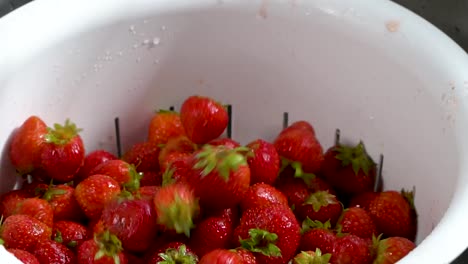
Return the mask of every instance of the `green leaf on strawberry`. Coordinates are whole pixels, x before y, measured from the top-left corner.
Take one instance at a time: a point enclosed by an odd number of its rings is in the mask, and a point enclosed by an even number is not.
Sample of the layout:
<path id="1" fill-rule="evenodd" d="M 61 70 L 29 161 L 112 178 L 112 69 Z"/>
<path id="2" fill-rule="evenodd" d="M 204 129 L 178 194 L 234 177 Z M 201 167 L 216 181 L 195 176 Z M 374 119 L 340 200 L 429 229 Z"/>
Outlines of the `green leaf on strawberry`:
<path id="1" fill-rule="evenodd" d="M 58 145 L 64 145 L 68 143 L 71 139 L 77 135 L 83 130 L 79 128 L 73 123 L 68 119 L 67 118 L 64 125 L 63 125 L 56 123 L 53 128 L 48 127 L 47 129 L 48 133 L 46 134 L 44 138 L 47 143 L 52 143 Z"/>
<path id="2" fill-rule="evenodd" d="M 246 158 L 242 153 L 248 153 L 251 149 L 244 147 L 240 147 L 232 149 L 227 148 L 223 146 L 216 146 L 206 145 L 202 148 L 201 152 L 196 155 L 198 162 L 194 165 L 194 169 L 202 169 L 202 176 L 206 176 L 216 170 L 218 173 L 225 181 L 229 181 L 229 176 L 232 171 L 236 171 L 240 166 L 248 164 Z"/>
<path id="3" fill-rule="evenodd" d="M 371 168 L 375 166 L 375 162 L 370 158 L 365 149 L 364 143 L 362 141 L 354 147 L 350 147 L 341 145 L 336 146 L 335 149 L 338 153 L 335 157 L 336 159 L 340 160 L 343 167 L 350 165 L 352 166 L 353 172 L 357 175 L 360 169 L 363 171 L 365 175 L 369 175 Z"/>
<path id="4" fill-rule="evenodd" d="M 281 250 L 276 244 L 278 238 L 277 234 L 269 232 L 265 230 L 253 228 L 249 230 L 249 238 L 241 240 L 240 241 L 241 246 L 246 249 L 252 252 L 256 252 L 268 256 L 277 257 L 281 257 Z"/>
<path id="5" fill-rule="evenodd" d="M 123 249 L 121 241 L 115 235 L 110 233 L 109 231 L 105 231 L 104 233 L 98 234 L 94 236 L 94 239 L 99 248 L 99 250 L 96 254 L 94 258 L 96 260 L 97 260 L 105 256 L 108 256 L 114 258 L 114 263 L 116 264 L 120 264 L 120 261 L 119 254 Z"/>
<path id="6" fill-rule="evenodd" d="M 318 247 L 315 252 L 311 251 L 303 251 L 296 256 L 293 260 L 293 264 L 328 264 L 332 256 L 330 253 L 324 254 L 323 253 L 323 256 L 321 251 Z"/>
<path id="7" fill-rule="evenodd" d="M 181 245 L 178 249 L 172 248 L 167 249 L 164 253 L 160 253 L 159 256 L 164 260 L 157 263 L 162 264 L 178 264 L 176 263 L 185 264 L 194 264 L 198 262 L 198 258 L 193 254 L 187 251 L 187 249 L 185 245 Z"/>
<path id="8" fill-rule="evenodd" d="M 302 222 L 301 234 L 303 234 L 312 229 L 318 228 L 327 230 L 331 229 L 331 225 L 330 220 L 329 220 L 324 223 L 321 222 L 317 220 L 311 220 L 309 217 L 305 217 L 307 218 Z"/>
<path id="9" fill-rule="evenodd" d="M 331 194 L 327 191 L 318 191 L 314 193 L 313 193 L 308 197 L 304 203 L 304 205 L 312 205 L 314 212 L 318 212 L 322 206 L 323 207 L 330 205 L 328 204 L 336 204 L 336 196 L 332 194 Z"/>

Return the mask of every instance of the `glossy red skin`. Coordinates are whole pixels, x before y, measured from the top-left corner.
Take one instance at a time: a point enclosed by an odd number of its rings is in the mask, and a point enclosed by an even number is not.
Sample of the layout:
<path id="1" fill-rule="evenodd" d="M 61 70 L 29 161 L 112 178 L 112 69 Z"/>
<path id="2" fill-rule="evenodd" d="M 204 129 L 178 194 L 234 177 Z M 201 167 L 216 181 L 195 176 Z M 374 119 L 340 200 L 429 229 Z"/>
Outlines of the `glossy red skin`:
<path id="1" fill-rule="evenodd" d="M 68 248 L 66 246 L 56 242 L 52 240 L 45 240 L 47 241 L 42 241 L 37 244 L 35 249 L 34 254 L 41 264 L 42 263 L 67 264 L 76 264 L 76 259 L 75 254 Z"/>
<path id="2" fill-rule="evenodd" d="M 307 185 L 302 179 L 298 178 L 284 178 L 282 176 L 276 184 L 275 187 L 280 191 L 287 197 L 289 206 L 296 208 L 300 207 L 305 201 L 310 194 L 309 189 Z"/>
<path id="3" fill-rule="evenodd" d="M 140 199 L 148 200 L 149 201 L 153 202 L 154 198 L 154 197 L 159 190 L 160 190 L 161 186 L 143 186 L 142 188 L 141 186 L 137 193 L 140 195 Z"/>
<path id="4" fill-rule="evenodd" d="M 91 239 L 86 241 L 78 248 L 77 257 L 77 264 L 115 264 L 114 259 L 113 257 L 105 256 L 99 259 L 95 260 L 95 256 L 96 254 L 99 250 L 99 248 L 94 239 Z M 127 258 L 123 252 L 119 252 L 118 255 L 120 260 L 120 264 L 127 264 L 128 262 Z"/>
<path id="5" fill-rule="evenodd" d="M 378 255 L 374 263 L 377 264 L 390 264 L 397 263 L 401 259 L 411 252 L 417 246 L 413 242 L 405 238 L 399 237 L 390 237 L 379 242 L 384 244 L 387 248 L 384 252 Z"/>
<path id="6" fill-rule="evenodd" d="M 252 252 L 251 252 L 247 250 L 242 248 L 238 248 L 237 250 L 236 248 L 236 253 L 240 256 L 243 262 L 241 263 L 246 264 L 257 264 L 257 261 L 255 257 Z"/>
<path id="7" fill-rule="evenodd" d="M 323 223 L 329 220 L 331 225 L 334 226 L 338 220 L 342 212 L 343 208 L 337 197 L 333 198 L 334 203 L 330 203 L 325 206 L 321 206 L 318 211 L 313 210 L 313 205 L 309 204 L 303 204 L 298 207 L 296 207 L 295 212 L 296 216 L 298 216 L 298 220 L 301 221 L 305 220 L 308 216 L 312 220 L 317 220 Z"/>
<path id="8" fill-rule="evenodd" d="M 157 185 L 161 186 L 162 182 L 162 172 L 145 171 L 141 173 L 144 174 L 140 180 L 140 187 L 147 186 L 153 186 Z"/>
<path id="9" fill-rule="evenodd" d="M 410 240 L 414 239 L 416 232 L 415 219 L 413 219 L 413 213 L 410 206 L 400 193 L 396 191 L 385 191 L 378 194 L 378 196 L 370 203 L 368 211 L 376 226 L 378 231 L 389 237 L 395 236 L 404 237 Z"/>
<path id="10" fill-rule="evenodd" d="M 219 138 L 217 139 L 211 140 L 211 141 L 206 144 L 208 144 L 214 146 L 225 146 L 232 149 L 236 148 L 241 146 L 240 143 L 232 139 L 228 138 Z"/>
<path id="11" fill-rule="evenodd" d="M 371 203 L 378 195 L 378 193 L 376 192 L 365 192 L 352 197 L 350 202 L 349 207 L 357 207 L 362 208 L 367 211 L 368 211 Z"/>
<path id="12" fill-rule="evenodd" d="M 26 190 L 12 190 L 0 196 L 0 216 L 1 214 L 5 218 L 13 214 L 17 207 L 19 203 L 27 198 L 31 198 L 33 196 Z"/>
<path id="13" fill-rule="evenodd" d="M 120 202 L 116 200 L 108 204 L 104 209 L 101 218 L 105 227 L 113 234 L 115 234 L 121 241 L 124 249 L 133 252 L 143 252 L 149 248 L 157 231 L 157 224 L 156 214 L 152 202 L 144 199 L 138 200 L 127 200 Z"/>
<path id="14" fill-rule="evenodd" d="M 91 171 L 97 166 L 109 160 L 114 160 L 118 159 L 116 156 L 111 153 L 104 150 L 96 150 L 86 155 L 85 158 L 83 166 L 80 169 L 75 177 L 74 181 L 77 182 L 74 184 L 77 184 L 89 176 L 90 176 Z"/>
<path id="15" fill-rule="evenodd" d="M 0 231 L 0 236 L 4 241 L 5 247 L 10 248 L 14 248 L 32 252 L 36 244 L 41 241 L 50 239 L 52 231 L 50 227 L 33 217 L 26 215 L 13 215 L 8 217 L 4 220 L 2 228 Z"/>
<path id="16" fill-rule="evenodd" d="M 300 227 L 293 213 L 289 208 L 282 205 L 269 205 L 269 206 L 253 208 L 243 213 L 240 221 L 240 225 L 234 230 L 234 237 L 240 237 L 240 239 L 247 239 L 249 236 L 248 232 L 252 228 L 256 228 L 277 234 L 278 238 L 276 245 L 280 248 L 282 256 L 280 257 L 269 257 L 259 253 L 254 253 L 258 263 L 261 264 L 286 264 L 295 254 L 300 242 Z M 237 240 L 237 246 L 241 245 Z"/>
<path id="17" fill-rule="evenodd" d="M 44 140 L 45 135 L 48 133 L 46 124 L 38 116 L 31 116 L 25 120 L 21 126 L 15 131 L 12 137 L 9 152 L 10 161 L 17 171 L 21 174 L 26 174 L 33 171 L 34 169 L 39 167 L 40 163 L 40 154 L 42 145 L 45 141 Z"/>
<path id="18" fill-rule="evenodd" d="M 59 145 L 52 143 L 44 143 L 41 152 L 41 167 L 49 177 L 56 181 L 65 183 L 73 180 L 75 175 L 84 163 L 85 154 L 85 150 L 83 142 L 80 136 L 76 135 L 67 143 L 63 145 Z"/>
<path id="19" fill-rule="evenodd" d="M 199 264 L 244 264 L 244 263 L 241 257 L 235 252 L 230 251 L 226 249 L 216 249 L 203 256 L 199 262 Z"/>
<path id="20" fill-rule="evenodd" d="M 57 185 L 51 188 L 53 190 L 61 190 L 66 192 L 62 194 L 53 195 L 51 199 L 47 202 L 52 206 L 54 213 L 54 221 L 66 220 L 75 221 L 79 221 L 84 220 L 85 216 L 79 205 L 76 200 L 74 195 L 75 189 L 72 187 L 65 185 Z"/>
<path id="21" fill-rule="evenodd" d="M 75 189 L 75 197 L 78 203 L 85 214 L 89 219 L 99 218 L 105 205 L 114 199 L 118 195 L 120 194 L 121 190 L 118 182 L 112 178 L 106 175 L 97 174 L 89 177 L 77 185 Z"/>
<path id="22" fill-rule="evenodd" d="M 370 264 L 374 261 L 371 253 L 371 240 L 366 240 L 357 236 L 351 235 L 347 235 L 337 239 L 334 248 L 330 262 L 332 264 Z"/>
<path id="23" fill-rule="evenodd" d="M 301 163 L 303 171 L 309 173 L 315 173 L 319 171 L 322 165 L 324 159 L 322 146 L 313 133 L 309 131 L 300 129 L 292 129 L 277 137 L 274 143 L 274 145 L 279 155 L 289 160 Z"/>
<path id="24" fill-rule="evenodd" d="M 274 145 L 268 142 L 261 139 L 258 139 L 246 145 L 253 151 L 253 156 L 247 158 L 248 163 L 251 170 L 251 184 L 259 183 L 261 182 L 272 185 L 274 183 L 278 176 L 280 168 L 280 158 L 276 150 Z"/>
<path id="25" fill-rule="evenodd" d="M 123 160 L 130 164 L 133 164 L 138 172 L 151 171 L 155 172 L 159 171 L 159 164 L 158 160 L 160 149 L 156 143 L 148 142 L 143 142 L 132 145 L 130 149 L 122 156 L 122 160 Z"/>
<path id="26" fill-rule="evenodd" d="M 120 186 L 122 186 L 127 183 L 131 181 L 132 178 L 131 173 L 131 165 L 123 160 L 109 160 L 94 168 L 91 172 L 92 175 L 99 174 L 106 175 L 112 178 L 118 182 Z"/>
<path id="27" fill-rule="evenodd" d="M 147 264 L 147 263 L 144 259 L 137 256 L 128 252 L 126 252 L 124 253 L 127 259 L 127 262 L 131 264 Z"/>
<path id="28" fill-rule="evenodd" d="M 323 254 L 329 253 L 333 253 L 333 248 L 335 243 L 337 239 L 336 235 L 330 230 L 319 228 L 314 228 L 302 234 L 299 250 L 304 251 L 311 251 L 315 252 L 318 247 Z"/>
<path id="29" fill-rule="evenodd" d="M 166 144 L 169 139 L 180 136 L 185 135 L 185 131 L 183 127 L 180 118 L 180 114 L 173 112 L 171 113 L 157 113 L 151 118 L 150 123 L 148 127 L 148 141 L 157 144 Z"/>
<path id="30" fill-rule="evenodd" d="M 287 133 L 292 130 L 301 130 L 309 132 L 315 135 L 315 131 L 313 127 L 309 122 L 302 120 L 301 120 L 293 123 L 286 128 L 281 131 L 280 135 L 286 133 Z"/>
<path id="31" fill-rule="evenodd" d="M 342 229 L 341 230 L 342 233 L 347 233 L 352 234 L 364 238 L 371 239 L 374 234 L 376 238 L 379 234 L 373 221 L 369 214 L 364 209 L 356 207 L 351 207 L 344 211 L 343 211 L 342 215 L 339 220 L 337 225 L 340 225 Z"/>
<path id="32" fill-rule="evenodd" d="M 167 155 L 165 159 L 161 165 L 162 171 L 160 172 L 164 173 L 167 170 L 169 166 L 174 170 L 172 178 L 177 180 L 180 179 L 186 178 L 189 173 L 190 173 L 191 169 L 189 166 L 189 161 L 192 155 L 192 153 L 184 152 L 172 152 Z"/>
<path id="33" fill-rule="evenodd" d="M 160 262 L 165 260 L 158 254 L 164 253 L 169 249 L 177 249 L 177 250 L 181 247 L 179 246 L 185 245 L 187 253 L 197 256 L 195 252 L 189 247 L 183 243 L 181 242 L 171 242 L 164 245 L 154 252 L 146 263 L 149 264 L 159 264 Z"/>
<path id="34" fill-rule="evenodd" d="M 210 98 L 199 96 L 190 96 L 182 104 L 180 112 L 180 116 L 182 124 L 189 139 L 197 144 L 204 144 L 219 137 L 223 133 L 227 126 L 229 117 L 227 111 L 222 105 Z"/>
<path id="35" fill-rule="evenodd" d="M 25 264 L 40 264 L 40 263 L 34 255 L 26 251 L 18 249 L 7 249 L 7 251 L 14 255 L 16 258 Z"/>
<path id="36" fill-rule="evenodd" d="M 163 148 L 161 150 L 158 158 L 161 171 L 165 171 L 168 165 L 173 161 L 180 158 L 184 157 L 188 157 L 188 155 L 192 153 L 196 150 L 197 146 L 185 136 L 174 137 L 176 138 L 170 138 Z M 171 154 L 175 152 L 177 154 Z"/>
<path id="37" fill-rule="evenodd" d="M 79 223 L 70 221 L 58 221 L 54 223 L 52 235 L 52 239 L 56 238 L 59 231 L 62 239 L 62 244 L 74 249 L 78 247 L 85 241 L 91 238 L 91 234 L 85 226 Z M 71 242 L 76 243 L 76 246 L 70 246 Z"/>
<path id="38" fill-rule="evenodd" d="M 54 212 L 52 206 L 46 201 L 42 199 L 38 198 L 27 198 L 19 203 L 14 213 L 15 214 L 29 215 L 37 219 L 45 224 L 50 227 L 54 226 L 53 225 L 54 217 Z"/>
<path id="39" fill-rule="evenodd" d="M 312 192 L 323 191 L 327 191 L 331 194 L 335 195 L 337 194 L 333 187 L 324 180 L 318 177 L 315 177 L 309 181 L 307 185 L 311 193 Z"/>
<path id="40" fill-rule="evenodd" d="M 288 207 L 288 200 L 286 196 L 277 189 L 270 185 L 263 183 L 259 183 L 252 185 L 246 193 L 241 201 L 241 208 L 243 212 L 251 208 L 257 207 L 274 204 L 280 204 Z"/>
<path id="41" fill-rule="evenodd" d="M 341 161 L 335 158 L 338 153 L 332 146 L 324 155 L 324 161 L 322 167 L 322 172 L 327 182 L 330 184 L 338 191 L 348 195 L 354 195 L 366 192 L 372 191 L 374 187 L 375 180 L 376 174 L 376 166 L 373 166 L 367 175 L 362 171 L 364 170 L 359 170 L 357 174 L 354 172 L 351 165 L 346 166 L 342 166 Z"/>

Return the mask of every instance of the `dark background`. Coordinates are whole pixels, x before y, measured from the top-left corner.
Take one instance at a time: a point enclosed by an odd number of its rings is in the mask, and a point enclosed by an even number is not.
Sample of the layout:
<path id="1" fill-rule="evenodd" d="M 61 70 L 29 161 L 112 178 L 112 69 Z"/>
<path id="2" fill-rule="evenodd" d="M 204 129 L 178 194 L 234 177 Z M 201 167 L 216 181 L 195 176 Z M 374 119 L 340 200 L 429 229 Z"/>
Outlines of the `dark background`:
<path id="1" fill-rule="evenodd" d="M 468 0 L 392 0 L 395 2 L 411 10 L 426 19 L 444 32 L 468 52 Z M 15 9 L 31 1 L 32 0 L 0 0 L 0 18 Z M 468 264 L 468 249 L 459 257 L 451 264 Z"/>

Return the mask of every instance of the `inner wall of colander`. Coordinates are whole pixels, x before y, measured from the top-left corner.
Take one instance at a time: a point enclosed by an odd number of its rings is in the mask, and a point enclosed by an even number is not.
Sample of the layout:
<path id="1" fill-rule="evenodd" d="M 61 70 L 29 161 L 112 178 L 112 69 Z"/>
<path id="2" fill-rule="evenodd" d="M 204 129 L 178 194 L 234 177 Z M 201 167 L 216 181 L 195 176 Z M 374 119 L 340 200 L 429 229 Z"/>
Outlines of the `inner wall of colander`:
<path id="1" fill-rule="evenodd" d="M 441 95 L 430 89 L 414 72 L 410 65 L 404 65 L 398 61 L 398 54 L 392 54 L 372 42 L 364 41 L 361 35 L 347 33 L 356 29 L 339 23 L 324 23 L 329 17 L 318 11 L 314 16 L 318 23 L 309 23 L 304 27 L 296 20 L 269 23 L 251 14 L 219 10 L 202 12 L 171 13 L 125 21 L 91 30 L 52 46 L 27 62 L 21 70 L 7 81 L 0 97 L 0 112 L 5 113 L 0 138 L 2 148 L 1 193 L 15 187 L 16 178 L 7 156 L 9 134 L 30 115 L 38 115 L 51 125 L 69 118 L 84 129 L 82 133 L 87 152 L 97 149 L 104 149 L 116 153 L 114 118 L 119 116 L 123 151 L 132 144 L 145 140 L 148 122 L 155 110 L 174 106 L 177 111 L 186 97 L 195 94 L 210 96 L 233 107 L 233 138 L 244 144 L 259 137 L 272 141 L 281 129 L 283 113 L 288 111 L 290 122 L 307 119 L 314 127 L 325 150 L 333 144 L 335 128 L 340 128 L 343 142 L 354 144 L 361 140 L 365 142 L 369 153 L 377 160 L 380 154 L 384 155 L 383 177 L 386 189 L 416 188 L 416 204 L 420 219 L 417 241 L 421 241 L 436 226 L 450 203 L 458 173 L 457 149 L 451 120 L 440 100 Z M 448 155 L 450 159 L 439 160 L 440 155 Z M 445 182 L 440 182 L 439 175 L 446 175 Z M 216 24 L 207 17 L 216 17 Z"/>

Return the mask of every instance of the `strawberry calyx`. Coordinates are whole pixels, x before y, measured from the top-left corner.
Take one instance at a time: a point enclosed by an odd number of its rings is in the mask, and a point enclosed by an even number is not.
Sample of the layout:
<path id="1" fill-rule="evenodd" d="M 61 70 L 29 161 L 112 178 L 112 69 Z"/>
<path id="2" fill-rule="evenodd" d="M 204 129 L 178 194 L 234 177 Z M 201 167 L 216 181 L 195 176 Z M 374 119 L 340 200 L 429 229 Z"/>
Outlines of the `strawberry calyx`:
<path id="1" fill-rule="evenodd" d="M 249 229 L 249 238 L 245 239 L 238 238 L 242 247 L 252 252 L 260 253 L 266 256 L 275 257 L 281 257 L 281 250 L 276 244 L 278 238 L 277 234 L 269 232 L 265 230 L 255 228 Z"/>
<path id="2" fill-rule="evenodd" d="M 293 169 L 294 169 L 294 177 L 303 179 L 306 184 L 309 185 L 312 179 L 313 180 L 316 176 L 316 175 L 312 173 L 307 173 L 303 171 L 302 164 L 299 162 L 290 160 L 283 157 L 280 158 L 281 162 L 280 172 L 282 172 L 285 168 L 289 166 Z"/>
<path id="3" fill-rule="evenodd" d="M 128 164 L 129 168 L 128 172 L 130 177 L 129 181 L 123 184 L 123 187 L 128 190 L 131 191 L 137 191 L 140 187 L 140 181 L 143 176 L 143 173 L 141 173 L 137 172 L 135 165 L 131 164 Z"/>
<path id="4" fill-rule="evenodd" d="M 51 181 L 48 187 L 45 191 L 43 195 L 42 194 L 42 199 L 46 200 L 47 201 L 51 201 L 54 197 L 66 194 L 67 192 L 67 191 L 62 189 L 54 188 L 55 186 L 52 181 Z M 43 189 L 45 188 L 36 188 L 35 192 L 38 194 L 45 190 Z"/>
<path id="5" fill-rule="evenodd" d="M 317 220 L 312 220 L 308 217 L 306 217 L 306 219 L 302 222 L 301 233 L 302 234 L 303 234 L 310 230 L 315 229 L 322 229 L 329 230 L 331 229 L 331 225 L 330 220 L 327 220 L 327 221 L 323 223 Z"/>
<path id="6" fill-rule="evenodd" d="M 179 249 L 173 248 L 169 248 L 163 253 L 157 254 L 164 260 L 157 263 L 164 264 L 194 264 L 198 263 L 198 257 L 192 253 L 187 251 L 186 245 L 182 245 L 177 248 Z"/>
<path id="7" fill-rule="evenodd" d="M 176 114 L 178 115 L 179 113 L 173 110 L 160 109 L 156 111 L 156 114 Z"/>
<path id="8" fill-rule="evenodd" d="M 162 212 L 158 217 L 158 223 L 164 225 L 168 228 L 174 230 L 179 234 L 183 233 L 188 237 L 190 237 L 190 230 L 195 227 L 193 220 L 198 214 L 199 212 L 198 200 L 187 201 L 181 198 L 179 194 L 175 193 L 174 196 L 174 201 L 170 204 L 166 206 L 159 204 L 157 206 L 160 212 Z"/>
<path id="9" fill-rule="evenodd" d="M 414 212 L 416 209 L 414 202 L 415 191 L 415 187 L 412 187 L 414 188 L 410 191 L 407 191 L 404 189 L 401 190 L 401 194 L 406 201 L 407 201 L 410 206 L 410 207 Z"/>
<path id="10" fill-rule="evenodd" d="M 72 124 L 68 118 L 63 125 L 56 123 L 53 128 L 49 127 L 47 129 L 48 133 L 46 134 L 44 138 L 47 143 L 51 143 L 57 145 L 64 145 L 68 143 L 83 130 L 79 128 L 73 123 Z"/>
<path id="11" fill-rule="evenodd" d="M 323 256 L 321 251 L 318 247 L 315 252 L 313 251 L 303 251 L 296 256 L 293 260 L 293 264 L 329 264 L 329 262 L 332 256 L 330 253 L 324 254 L 323 253 Z"/>
<path id="12" fill-rule="evenodd" d="M 250 152 L 250 149 L 246 147 L 239 147 L 232 149 L 226 147 L 221 145 L 219 146 L 204 145 L 201 150 L 196 156 L 197 162 L 193 168 L 196 169 L 202 169 L 202 177 L 206 176 L 214 171 L 216 171 L 223 180 L 228 181 L 231 172 L 235 171 L 241 166 L 247 166 L 248 164 L 246 158 L 244 154 Z"/>
<path id="13" fill-rule="evenodd" d="M 117 236 L 111 233 L 107 230 L 103 232 L 94 236 L 94 240 L 96 244 L 97 244 L 99 249 L 94 258 L 96 260 L 97 260 L 105 256 L 111 257 L 114 259 L 114 263 L 116 264 L 120 264 L 120 261 L 119 254 L 123 249 L 121 241 L 119 240 Z"/>
<path id="14" fill-rule="evenodd" d="M 62 234 L 59 230 L 56 230 L 55 234 L 54 241 L 61 244 L 63 243 L 63 239 Z"/>
<path id="15" fill-rule="evenodd" d="M 386 242 L 387 240 L 385 239 L 381 240 L 382 234 L 381 234 L 377 237 L 376 238 L 373 234 L 372 241 L 372 247 L 371 254 L 376 257 L 374 263 L 378 264 L 379 263 L 385 263 L 385 255 L 384 255 L 388 248 L 388 244 Z"/>
<path id="16" fill-rule="evenodd" d="M 317 212 L 319 211 L 321 207 L 325 207 L 331 204 L 336 204 L 338 203 L 335 195 L 331 194 L 327 191 L 318 191 L 314 193 L 313 193 L 307 198 L 303 204 L 304 205 L 312 205 L 314 211 Z"/>
<path id="17" fill-rule="evenodd" d="M 339 152 L 335 157 L 336 159 L 341 161 L 341 165 L 344 167 L 351 165 L 354 172 L 356 176 L 361 169 L 367 177 L 371 169 L 376 166 L 375 162 L 370 158 L 365 149 L 364 143 L 361 140 L 355 147 L 351 147 L 340 145 L 334 147 L 334 151 Z"/>
<path id="18" fill-rule="evenodd" d="M 175 179 L 173 177 L 174 171 L 175 173 L 175 168 L 172 167 L 172 163 L 168 165 L 166 169 L 162 175 L 162 186 L 166 186 L 175 183 Z"/>

